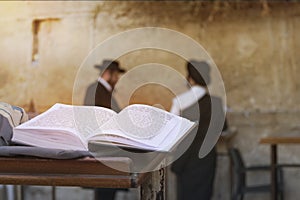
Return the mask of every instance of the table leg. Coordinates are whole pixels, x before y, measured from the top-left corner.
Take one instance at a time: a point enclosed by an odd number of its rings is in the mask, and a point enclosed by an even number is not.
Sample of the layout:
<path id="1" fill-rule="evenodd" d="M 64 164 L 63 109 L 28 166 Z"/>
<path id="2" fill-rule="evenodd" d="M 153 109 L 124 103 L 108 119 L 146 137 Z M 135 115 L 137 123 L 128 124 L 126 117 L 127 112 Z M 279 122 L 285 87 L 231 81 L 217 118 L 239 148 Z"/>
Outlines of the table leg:
<path id="1" fill-rule="evenodd" d="M 164 200 L 165 198 L 165 181 L 166 183 L 165 174 L 165 168 L 161 168 L 160 170 L 152 172 L 151 173 L 145 182 L 141 185 L 141 190 L 140 192 L 141 198 L 139 199 L 144 200 Z"/>
<path id="2" fill-rule="evenodd" d="M 56 200 L 56 187 L 54 186 L 52 186 L 52 200 Z"/>
<path id="3" fill-rule="evenodd" d="M 277 146 L 276 144 L 272 144 L 271 147 L 271 199 L 273 200 L 277 200 L 278 193 L 277 182 Z"/>
<path id="4" fill-rule="evenodd" d="M 15 186 L 14 187 L 14 200 L 23 200 L 24 198 L 24 189 L 22 185 L 17 185 Z"/>

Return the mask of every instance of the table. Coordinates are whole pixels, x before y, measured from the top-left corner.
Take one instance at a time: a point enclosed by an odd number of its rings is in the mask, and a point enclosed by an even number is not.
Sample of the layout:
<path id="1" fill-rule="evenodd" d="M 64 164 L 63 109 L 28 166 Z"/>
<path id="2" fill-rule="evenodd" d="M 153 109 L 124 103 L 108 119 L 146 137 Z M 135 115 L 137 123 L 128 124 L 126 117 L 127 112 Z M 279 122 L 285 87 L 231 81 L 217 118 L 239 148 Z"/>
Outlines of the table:
<path id="1" fill-rule="evenodd" d="M 300 136 L 285 136 L 287 137 L 279 136 L 271 136 L 263 138 L 260 141 L 261 144 L 269 144 L 271 148 L 271 198 L 272 200 L 276 200 L 278 199 L 277 194 L 278 194 L 277 181 L 277 175 L 276 171 L 278 162 L 277 161 L 277 145 L 282 144 L 300 144 Z"/>
<path id="2" fill-rule="evenodd" d="M 105 157 L 96 159 L 91 157 L 68 160 L 60 160 L 39 158 L 27 157 L 0 157 L 0 184 L 25 185 L 61 186 L 73 186 L 105 188 L 134 188 L 141 187 L 140 192 L 141 199 L 165 199 L 165 170 L 163 166 L 156 171 L 141 173 L 131 173 L 130 168 L 133 164 L 131 158 L 121 157 Z M 108 167 L 107 164 L 112 165 L 118 165 L 118 168 L 124 169 L 121 171 Z"/>

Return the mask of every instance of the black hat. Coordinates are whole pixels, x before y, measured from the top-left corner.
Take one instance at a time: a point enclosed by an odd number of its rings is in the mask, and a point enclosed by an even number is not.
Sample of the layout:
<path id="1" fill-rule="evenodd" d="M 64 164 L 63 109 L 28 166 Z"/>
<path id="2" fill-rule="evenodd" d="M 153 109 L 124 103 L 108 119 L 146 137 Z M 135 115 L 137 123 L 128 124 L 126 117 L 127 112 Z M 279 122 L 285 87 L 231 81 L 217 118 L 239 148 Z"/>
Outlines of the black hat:
<path id="1" fill-rule="evenodd" d="M 189 62 L 188 60 L 187 66 L 188 76 L 192 78 L 196 83 L 203 86 L 207 86 L 210 82 L 210 67 L 208 63 L 204 61 L 202 61 L 190 60 Z"/>
<path id="2" fill-rule="evenodd" d="M 106 70 L 117 71 L 121 73 L 127 72 L 125 71 L 127 70 L 120 68 L 119 63 L 118 61 L 108 60 L 103 60 L 103 63 L 100 65 L 95 65 L 94 67 L 101 70 L 102 71 Z"/>

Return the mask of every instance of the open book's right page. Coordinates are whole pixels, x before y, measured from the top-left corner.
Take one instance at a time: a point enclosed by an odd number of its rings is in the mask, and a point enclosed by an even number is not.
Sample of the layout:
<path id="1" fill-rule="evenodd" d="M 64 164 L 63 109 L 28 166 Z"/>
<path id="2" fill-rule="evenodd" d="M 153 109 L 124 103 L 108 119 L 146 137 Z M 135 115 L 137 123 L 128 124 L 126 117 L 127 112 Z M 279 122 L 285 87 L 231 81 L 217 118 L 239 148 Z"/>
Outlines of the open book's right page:
<path id="1" fill-rule="evenodd" d="M 194 123 L 188 120 L 172 114 L 168 112 L 158 108 L 146 105 L 135 104 L 129 106 L 124 109 L 117 115 L 116 115 L 108 122 L 101 127 L 101 130 L 98 130 L 100 134 L 90 139 L 96 141 L 108 141 L 121 144 L 125 144 L 142 148 L 146 149 L 159 150 L 169 150 L 174 143 L 192 127 Z"/>

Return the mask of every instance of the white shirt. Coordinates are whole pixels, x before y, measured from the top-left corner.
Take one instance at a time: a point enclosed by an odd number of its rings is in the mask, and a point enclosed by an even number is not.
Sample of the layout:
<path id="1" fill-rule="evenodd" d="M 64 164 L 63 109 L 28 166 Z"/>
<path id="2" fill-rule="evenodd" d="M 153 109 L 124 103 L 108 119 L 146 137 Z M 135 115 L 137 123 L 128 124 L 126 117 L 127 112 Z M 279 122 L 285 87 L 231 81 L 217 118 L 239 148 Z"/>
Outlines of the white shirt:
<path id="1" fill-rule="evenodd" d="M 196 85 L 194 86 L 193 86 L 187 91 L 179 95 L 172 100 L 172 106 L 170 112 L 177 115 L 180 115 L 180 111 L 181 111 L 187 108 L 195 103 L 200 99 L 206 94 L 206 90 L 203 87 Z"/>
<path id="2" fill-rule="evenodd" d="M 111 86 L 107 81 L 100 77 L 98 78 L 98 82 L 102 84 L 108 91 L 112 91 L 112 87 Z"/>

